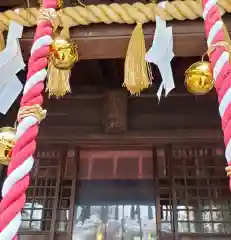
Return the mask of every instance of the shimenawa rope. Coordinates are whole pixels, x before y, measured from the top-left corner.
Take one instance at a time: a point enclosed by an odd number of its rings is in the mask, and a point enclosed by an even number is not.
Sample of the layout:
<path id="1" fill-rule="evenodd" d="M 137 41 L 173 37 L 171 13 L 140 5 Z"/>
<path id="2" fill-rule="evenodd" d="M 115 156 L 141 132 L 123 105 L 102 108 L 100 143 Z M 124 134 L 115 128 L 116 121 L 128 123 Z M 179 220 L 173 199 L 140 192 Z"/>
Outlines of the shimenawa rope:
<path id="1" fill-rule="evenodd" d="M 133 4 L 119 4 L 115 3 L 108 5 L 103 4 L 95 5 L 69 7 L 59 10 L 58 13 L 59 24 L 61 27 L 66 26 L 72 27 L 80 25 L 88 25 L 92 23 L 103 23 L 107 24 L 116 23 L 120 23 L 133 24 L 138 22 L 141 23 L 146 23 L 151 21 L 155 21 L 155 12 L 164 20 L 185 20 L 187 19 L 194 20 L 202 16 L 202 8 L 201 1 L 188 0 L 182 1 L 176 0 L 171 2 L 167 2 L 164 9 L 158 6 L 154 3 L 144 4 L 140 2 L 137 2 Z M 0 13 L 0 31 L 4 31 L 8 30 L 10 19 L 27 27 L 32 27 L 36 25 L 39 14 L 39 9 L 35 8 L 22 8 L 20 9 L 10 10 Z M 218 0 L 218 6 L 222 15 L 226 12 L 231 12 L 231 0 Z"/>

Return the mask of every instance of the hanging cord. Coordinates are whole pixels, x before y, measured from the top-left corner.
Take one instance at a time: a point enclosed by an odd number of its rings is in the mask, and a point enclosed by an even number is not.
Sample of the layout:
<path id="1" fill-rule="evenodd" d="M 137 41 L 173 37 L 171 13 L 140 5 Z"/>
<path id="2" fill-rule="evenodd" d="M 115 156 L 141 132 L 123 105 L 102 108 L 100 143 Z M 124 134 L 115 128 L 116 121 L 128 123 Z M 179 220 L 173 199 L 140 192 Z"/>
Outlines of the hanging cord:
<path id="1" fill-rule="evenodd" d="M 87 7 L 81 0 L 77 0 L 79 4 L 80 5 L 85 8 Z"/>

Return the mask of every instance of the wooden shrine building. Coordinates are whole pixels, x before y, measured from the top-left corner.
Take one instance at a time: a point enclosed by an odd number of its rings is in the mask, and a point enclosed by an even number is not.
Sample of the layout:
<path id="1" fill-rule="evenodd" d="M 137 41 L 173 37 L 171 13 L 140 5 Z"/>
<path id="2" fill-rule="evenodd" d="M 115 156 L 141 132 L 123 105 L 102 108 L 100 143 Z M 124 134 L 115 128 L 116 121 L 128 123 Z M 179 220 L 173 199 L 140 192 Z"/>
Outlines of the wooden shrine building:
<path id="1" fill-rule="evenodd" d="M 124 60 L 129 39 L 134 26 L 126 24 L 96 24 L 74 27 L 71 31 L 72 40 L 77 41 L 80 61 L 73 67 L 71 79 L 72 93 L 62 99 L 48 99 L 46 93 L 44 105 L 48 112 L 47 117 L 41 124 L 36 156 L 25 208 L 22 214 L 23 220 L 20 231 L 20 240 L 123 240 L 141 239 L 146 240 L 200 240 L 204 239 L 215 240 L 231 239 L 231 195 L 228 188 L 228 179 L 225 173 L 226 159 L 225 161 L 223 138 L 216 94 L 214 90 L 205 96 L 196 96 L 187 92 L 184 83 L 184 72 L 193 63 L 199 60 L 206 50 L 203 21 L 199 19 L 180 21 L 174 20 L 167 23 L 173 27 L 175 57 L 172 62 L 176 89 L 166 98 L 162 98 L 159 104 L 156 95 L 161 79 L 158 69 L 152 65 L 154 79 L 153 85 L 139 96 L 131 96 L 122 86 L 124 75 Z M 25 28 L 23 37 L 20 42 L 25 62 L 28 58 L 34 33 L 34 28 Z M 0 116 L 0 126 L 13 126 L 19 106 L 19 99 L 5 116 Z M 27 1 L 21 0 L 0 1 L 1 12 L 18 7 L 27 7 Z M 155 23 L 146 23 L 144 29 L 147 49 L 152 42 Z M 134 3 L 134 0 L 83 0 L 84 4 Z M 223 18 L 230 33 L 231 31 L 231 18 L 227 13 Z M 65 6 L 78 5 L 78 0 L 65 0 Z M 6 175 L 6 168 L 1 166 L 1 184 Z M 18 75 L 24 84 L 26 71 L 21 71 Z M 30 0 L 30 7 L 38 6 L 37 0 Z M 144 3 L 150 2 L 138 0 Z"/>

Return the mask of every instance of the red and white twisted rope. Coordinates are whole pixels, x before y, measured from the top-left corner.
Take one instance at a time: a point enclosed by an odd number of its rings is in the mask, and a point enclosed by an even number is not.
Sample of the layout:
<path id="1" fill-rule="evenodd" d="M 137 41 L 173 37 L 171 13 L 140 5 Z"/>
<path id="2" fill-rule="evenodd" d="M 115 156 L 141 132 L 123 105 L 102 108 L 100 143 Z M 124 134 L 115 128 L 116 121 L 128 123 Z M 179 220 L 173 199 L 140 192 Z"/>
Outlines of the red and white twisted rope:
<path id="1" fill-rule="evenodd" d="M 0 240 L 10 240 L 15 239 L 21 223 L 21 211 L 24 207 L 26 199 L 26 191 L 29 185 L 30 178 L 29 174 L 33 166 L 34 161 L 33 157 L 36 147 L 36 138 L 38 133 L 39 123 L 38 118 L 31 116 L 29 116 L 22 119 L 18 119 L 18 124 L 16 134 L 16 138 L 17 140 L 12 152 L 12 157 L 8 167 L 7 177 L 2 188 L 2 194 L 3 198 L 0 204 Z M 28 67 L 27 81 L 24 89 L 23 96 L 21 100 L 21 107 L 30 106 L 34 106 L 35 104 L 42 105 L 43 101 L 42 92 L 44 88 L 44 83 L 47 73 L 46 69 L 48 65 L 49 46 L 52 42 L 53 25 L 48 19 L 41 19 L 38 23 L 31 52 L 31 56 L 29 60 Z M 49 11 L 54 11 L 57 6 L 57 0 L 43 0 L 43 7 Z"/>
<path id="2" fill-rule="evenodd" d="M 216 4 L 216 0 L 203 0 L 203 6 L 204 10 L 203 12 L 203 16 L 205 23 L 205 32 L 207 37 L 207 41 L 208 49 L 213 49 L 209 55 L 215 83 L 215 87 L 217 92 L 219 104 L 219 112 L 221 117 L 222 123 L 222 128 L 224 135 L 224 140 L 226 148 L 225 151 L 225 155 L 228 165 L 231 166 L 231 65 L 229 61 L 229 57 L 230 55 L 227 48 L 224 44 L 225 40 L 224 24 L 219 13 L 218 8 Z M 231 191 L 231 177 L 230 179 L 229 185 Z"/>

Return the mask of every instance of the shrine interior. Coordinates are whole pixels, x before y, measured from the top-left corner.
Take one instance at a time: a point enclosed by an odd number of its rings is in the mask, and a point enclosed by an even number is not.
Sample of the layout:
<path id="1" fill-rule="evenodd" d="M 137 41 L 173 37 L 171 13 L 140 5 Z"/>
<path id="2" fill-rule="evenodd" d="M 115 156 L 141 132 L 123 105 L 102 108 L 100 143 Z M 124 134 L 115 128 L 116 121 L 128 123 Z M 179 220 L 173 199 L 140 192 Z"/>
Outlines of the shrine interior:
<path id="1" fill-rule="evenodd" d="M 173 75 L 176 87 L 167 97 L 163 96 L 158 100 L 156 93 L 162 81 L 158 68 L 152 64 L 153 85 L 138 96 L 131 96 L 123 86 L 124 76 L 124 62 L 126 50 L 132 27 L 122 24 L 98 24 L 71 29 L 71 35 L 78 45 L 80 59 L 72 69 L 70 82 L 72 93 L 61 99 L 48 98 L 48 93 L 44 93 L 44 108 L 48 110 L 46 119 L 40 125 L 35 162 L 31 175 L 30 186 L 27 192 L 27 200 L 22 215 L 22 222 L 19 235 L 19 240 L 123 240 L 203 240 L 223 240 L 231 238 L 231 196 L 225 171 L 226 161 L 224 153 L 223 136 L 218 108 L 217 95 L 215 89 L 203 96 L 194 95 L 188 92 L 185 86 L 185 71 L 192 64 L 200 60 L 206 49 L 202 20 L 193 20 L 173 21 L 168 22 L 173 26 L 175 56 L 172 62 Z M 0 127 L 14 125 L 20 103 L 20 96 L 6 115 L 0 115 Z M 20 43 L 27 66 L 34 28 L 25 28 L 23 36 Z M 27 1 L 21 0 L 0 1 L 1 11 L 18 7 L 27 7 Z M 154 23 L 147 23 L 144 28 L 148 48 L 153 37 Z M 86 0 L 84 4 L 134 3 L 136 1 L 128 0 L 124 1 Z M 0 166 L 1 186 L 7 174 L 7 167 Z M 20 81 L 25 84 L 27 68 L 18 74 Z M 224 19 L 229 31 L 231 31 L 231 17 L 227 14 Z M 75 0 L 64 0 L 65 6 L 73 6 L 79 3 Z M 37 0 L 30 0 L 30 7 L 38 6 Z M 139 1 L 145 3 L 151 1 Z"/>

